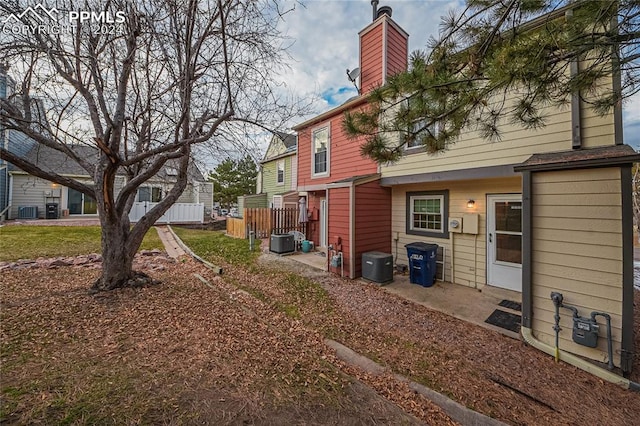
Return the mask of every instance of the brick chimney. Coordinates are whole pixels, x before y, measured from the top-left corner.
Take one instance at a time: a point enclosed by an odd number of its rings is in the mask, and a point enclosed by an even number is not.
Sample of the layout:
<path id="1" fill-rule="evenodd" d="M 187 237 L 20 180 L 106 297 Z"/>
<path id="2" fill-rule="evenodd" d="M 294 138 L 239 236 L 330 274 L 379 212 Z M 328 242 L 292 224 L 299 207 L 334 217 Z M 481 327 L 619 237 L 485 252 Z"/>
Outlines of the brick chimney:
<path id="1" fill-rule="evenodd" d="M 386 6 L 377 8 L 378 0 L 372 0 L 374 21 L 359 33 L 360 43 L 360 93 L 365 94 L 377 86 L 383 85 L 390 76 L 407 69 L 408 59 L 408 35 L 391 17 L 392 12 L 390 7 Z"/>

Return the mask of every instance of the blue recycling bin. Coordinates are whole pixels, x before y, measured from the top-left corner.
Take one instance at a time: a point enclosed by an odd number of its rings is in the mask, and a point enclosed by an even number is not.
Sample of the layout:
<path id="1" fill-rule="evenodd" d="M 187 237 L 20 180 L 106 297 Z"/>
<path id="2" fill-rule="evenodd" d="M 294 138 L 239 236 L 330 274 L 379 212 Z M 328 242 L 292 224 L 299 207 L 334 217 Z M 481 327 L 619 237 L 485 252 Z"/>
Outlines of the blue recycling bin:
<path id="1" fill-rule="evenodd" d="M 409 262 L 410 280 L 411 283 L 418 284 L 424 287 L 430 287 L 434 284 L 436 275 L 436 265 L 438 245 L 420 242 L 416 242 L 405 245 Z"/>

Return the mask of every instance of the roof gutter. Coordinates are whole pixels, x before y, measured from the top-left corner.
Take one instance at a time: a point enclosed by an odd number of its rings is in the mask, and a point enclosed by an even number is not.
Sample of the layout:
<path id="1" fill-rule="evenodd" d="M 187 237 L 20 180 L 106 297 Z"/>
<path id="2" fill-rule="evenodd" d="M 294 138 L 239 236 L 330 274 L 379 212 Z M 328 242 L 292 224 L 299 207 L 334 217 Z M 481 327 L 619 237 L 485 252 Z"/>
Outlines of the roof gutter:
<path id="1" fill-rule="evenodd" d="M 265 159 L 259 162 L 259 164 L 263 164 L 276 160 L 284 158 L 295 155 L 297 154 L 297 150 L 293 150 L 293 151 L 283 153 L 276 156 Z"/>
<path id="2" fill-rule="evenodd" d="M 319 115 L 312 118 L 304 122 L 292 127 L 293 130 L 298 131 L 322 121 L 344 111 L 349 109 L 360 105 L 366 103 L 368 96 L 366 95 L 360 95 L 358 97 L 346 102 L 339 106 Z"/>

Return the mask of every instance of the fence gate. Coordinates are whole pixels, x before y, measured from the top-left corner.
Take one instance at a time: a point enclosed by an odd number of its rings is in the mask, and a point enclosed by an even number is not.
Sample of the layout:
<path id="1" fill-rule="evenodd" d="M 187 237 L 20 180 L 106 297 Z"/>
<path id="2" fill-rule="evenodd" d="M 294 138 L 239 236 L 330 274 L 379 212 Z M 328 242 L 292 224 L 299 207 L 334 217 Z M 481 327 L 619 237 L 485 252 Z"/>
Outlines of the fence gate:
<path id="1" fill-rule="evenodd" d="M 256 238 L 268 238 L 272 234 L 285 234 L 292 231 L 306 232 L 306 223 L 299 223 L 299 208 L 280 208 L 276 209 L 268 208 L 244 208 L 242 219 L 227 220 L 227 234 L 240 238 L 247 238 L 250 231 L 253 231 Z M 239 230 L 242 226 L 242 231 Z"/>

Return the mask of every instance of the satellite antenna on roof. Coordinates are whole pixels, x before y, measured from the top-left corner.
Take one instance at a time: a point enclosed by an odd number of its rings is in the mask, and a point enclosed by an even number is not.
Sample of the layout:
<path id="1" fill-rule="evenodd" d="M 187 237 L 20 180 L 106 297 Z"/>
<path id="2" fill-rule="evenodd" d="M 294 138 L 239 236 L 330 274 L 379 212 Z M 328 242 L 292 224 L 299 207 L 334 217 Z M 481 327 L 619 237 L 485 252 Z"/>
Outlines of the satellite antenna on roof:
<path id="1" fill-rule="evenodd" d="M 356 80 L 360 75 L 360 69 L 361 68 L 357 67 L 356 68 L 350 71 L 348 68 L 346 71 L 349 80 L 353 83 L 359 94 L 359 89 L 357 85 Z"/>

